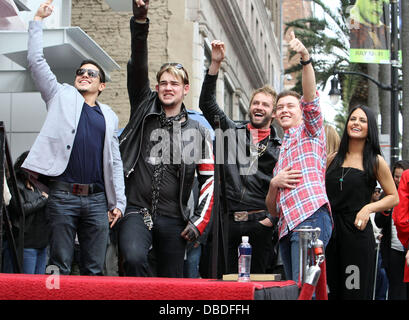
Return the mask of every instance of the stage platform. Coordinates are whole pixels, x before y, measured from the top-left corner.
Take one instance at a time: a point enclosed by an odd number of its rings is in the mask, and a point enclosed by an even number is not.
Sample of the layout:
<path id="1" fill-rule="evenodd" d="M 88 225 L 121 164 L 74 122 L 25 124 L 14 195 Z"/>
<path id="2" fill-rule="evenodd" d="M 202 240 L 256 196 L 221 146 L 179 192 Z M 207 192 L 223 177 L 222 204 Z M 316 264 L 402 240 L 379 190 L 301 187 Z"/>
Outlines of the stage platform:
<path id="1" fill-rule="evenodd" d="M 23 274 L 0 274 L 0 300 L 297 300 L 299 293 L 299 289 L 294 281 L 273 281 L 240 283 L 235 281 L 228 281 L 209 279 L 185 279 L 163 278 L 118 277 L 98 276 L 99 277 L 83 276 L 31 275 Z"/>

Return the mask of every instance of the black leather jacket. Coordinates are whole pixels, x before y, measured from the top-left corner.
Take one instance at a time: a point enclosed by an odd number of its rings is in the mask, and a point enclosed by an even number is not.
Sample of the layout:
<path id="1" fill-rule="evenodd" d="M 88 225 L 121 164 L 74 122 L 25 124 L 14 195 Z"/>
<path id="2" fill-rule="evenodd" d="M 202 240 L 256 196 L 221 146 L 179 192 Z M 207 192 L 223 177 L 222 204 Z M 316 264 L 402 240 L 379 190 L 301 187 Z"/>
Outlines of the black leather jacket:
<path id="1" fill-rule="evenodd" d="M 46 210 L 47 198 L 42 195 L 40 190 L 33 185 L 34 190 L 28 189 L 23 182 L 17 180 L 17 185 L 21 199 L 25 216 L 24 231 L 24 248 L 32 248 L 41 249 L 45 248 L 48 244 L 49 229 L 47 216 L 46 215 Z M 16 201 L 17 197 L 13 196 L 10 203 L 10 208 L 12 216 L 17 216 L 18 208 Z"/>
<path id="2" fill-rule="evenodd" d="M 265 198 L 269 188 L 269 183 L 273 176 L 273 170 L 278 159 L 280 149 L 281 141 L 277 136 L 275 129 L 271 125 L 271 134 L 267 141 L 262 140 L 267 146 L 264 152 L 256 159 L 249 166 L 243 158 L 244 151 L 248 156 L 250 148 L 250 132 L 247 128 L 247 122 L 237 123 L 228 118 L 224 112 L 219 107 L 215 98 L 217 75 L 206 74 L 202 88 L 199 104 L 204 116 L 215 130 L 217 129 L 215 121 L 215 116 L 219 116 L 220 122 L 220 128 L 225 136 L 228 129 L 239 140 L 244 140 L 239 137 L 245 137 L 245 141 L 240 148 L 237 142 L 237 149 L 243 148 L 241 153 L 231 149 L 232 141 L 224 144 L 224 160 L 226 193 L 228 202 L 228 211 L 233 212 L 238 211 L 267 210 L 265 203 Z M 233 153 L 236 155 L 233 163 L 227 157 Z M 218 158 L 216 155 L 216 163 L 219 163 Z"/>
<path id="3" fill-rule="evenodd" d="M 131 36 L 131 58 L 128 63 L 127 70 L 127 85 L 131 108 L 130 119 L 123 131 L 119 139 L 125 177 L 125 185 L 127 185 L 129 177 L 133 172 L 140 155 L 145 120 L 149 115 L 161 113 L 161 104 L 157 92 L 151 90 L 148 75 L 148 58 L 147 39 L 149 28 L 149 20 L 143 24 L 138 23 L 134 21 L 134 17 L 132 17 L 130 22 Z M 181 213 L 185 221 L 191 221 L 198 229 L 202 233 L 210 218 L 213 202 L 213 187 L 214 167 L 211 163 L 211 170 L 205 170 L 200 166 L 204 166 L 209 169 L 207 156 L 212 159 L 211 139 L 208 131 L 196 121 L 191 119 L 187 115 L 187 120 L 182 124 L 181 129 L 182 135 L 185 130 L 194 129 L 198 131 L 202 139 L 201 147 L 202 145 L 201 159 L 190 164 L 186 163 L 182 161 L 180 172 L 180 195 L 179 202 Z M 194 217 L 189 219 L 190 214 L 187 204 L 192 189 L 195 173 L 197 173 L 201 195 L 206 194 L 196 208 Z M 182 140 L 182 149 L 190 143 Z M 206 201 L 210 196 L 212 201 Z"/>

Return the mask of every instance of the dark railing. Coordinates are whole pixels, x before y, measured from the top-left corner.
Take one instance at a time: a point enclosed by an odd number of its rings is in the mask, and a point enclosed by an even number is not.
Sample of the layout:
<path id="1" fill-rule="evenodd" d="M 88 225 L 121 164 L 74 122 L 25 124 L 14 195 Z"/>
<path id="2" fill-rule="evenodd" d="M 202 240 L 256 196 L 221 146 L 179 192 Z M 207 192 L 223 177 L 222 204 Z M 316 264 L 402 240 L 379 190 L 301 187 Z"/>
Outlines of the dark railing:
<path id="1" fill-rule="evenodd" d="M 19 191 L 18 191 L 16 178 L 7 141 L 6 133 L 4 123 L 0 120 L 0 189 L 1 193 L 0 218 L 0 271 L 2 270 L 3 260 L 3 234 L 6 237 L 11 253 L 15 273 L 22 273 L 23 250 L 24 246 L 24 231 L 25 217 Z M 4 176 L 6 176 L 9 189 L 12 195 L 12 200 L 16 205 L 12 213 L 15 216 L 11 217 L 3 198 L 4 180 Z M 18 223 L 18 240 L 17 242 L 13 231 L 12 218 Z"/>

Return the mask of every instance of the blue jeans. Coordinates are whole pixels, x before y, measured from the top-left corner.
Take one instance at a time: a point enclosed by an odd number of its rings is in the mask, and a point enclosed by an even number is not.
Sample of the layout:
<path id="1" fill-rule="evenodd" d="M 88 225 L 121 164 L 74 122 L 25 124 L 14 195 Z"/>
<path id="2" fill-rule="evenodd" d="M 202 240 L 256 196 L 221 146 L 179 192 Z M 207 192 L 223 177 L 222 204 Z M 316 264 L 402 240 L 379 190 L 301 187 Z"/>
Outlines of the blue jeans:
<path id="1" fill-rule="evenodd" d="M 91 194 L 87 196 L 79 196 L 63 191 L 50 190 L 50 193 L 47 206 L 47 210 L 50 226 L 50 254 L 49 265 L 54 265 L 58 267 L 61 274 L 66 275 L 70 274 L 72 259 L 73 261 L 75 236 L 77 232 L 80 245 L 80 275 L 102 275 L 109 232 L 109 226 L 107 214 L 108 211 L 105 193 L 101 193 Z"/>
<path id="2" fill-rule="evenodd" d="M 188 249 L 186 254 L 187 256 L 185 261 L 184 262 L 184 277 L 187 278 L 199 278 L 199 266 L 201 255 L 202 247 L 201 243 L 199 246 L 195 248 L 192 246 Z"/>
<path id="3" fill-rule="evenodd" d="M 389 284 L 385 269 L 383 268 L 382 263 L 382 257 L 380 252 L 379 251 L 378 259 L 377 272 L 376 279 L 376 283 L 375 300 L 386 300 L 388 288 Z"/>
<path id="4" fill-rule="evenodd" d="M 45 273 L 47 256 L 47 248 L 38 249 L 32 248 L 24 248 L 23 269 L 23 273 L 28 274 L 43 274 Z"/>
<path id="5" fill-rule="evenodd" d="M 280 239 L 279 243 L 279 247 L 287 280 L 291 280 L 298 281 L 299 273 L 299 232 L 290 231 L 287 235 Z M 311 226 L 313 228 L 319 227 L 321 230 L 319 238 L 324 244 L 324 248 L 326 247 L 330 239 L 332 231 L 332 222 L 327 207 L 323 206 L 296 227 L 295 229 L 307 226 Z"/>

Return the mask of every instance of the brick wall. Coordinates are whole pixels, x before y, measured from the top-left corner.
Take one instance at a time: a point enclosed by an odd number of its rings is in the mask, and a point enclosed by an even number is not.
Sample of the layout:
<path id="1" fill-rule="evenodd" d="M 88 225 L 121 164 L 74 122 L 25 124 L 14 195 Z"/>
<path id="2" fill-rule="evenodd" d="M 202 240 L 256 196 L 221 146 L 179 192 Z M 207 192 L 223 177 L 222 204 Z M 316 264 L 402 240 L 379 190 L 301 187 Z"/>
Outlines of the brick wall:
<path id="1" fill-rule="evenodd" d="M 111 73 L 111 81 L 107 83 L 107 88 L 101 95 L 99 99 L 102 102 L 110 105 L 117 114 L 120 122 L 118 127 L 124 127 L 128 121 L 129 117 L 129 103 L 126 85 L 126 68 L 127 62 L 130 56 L 130 41 L 129 20 L 133 12 L 114 12 L 104 0 L 72 0 L 72 9 L 71 26 L 78 26 L 82 29 L 119 65 L 121 69 Z M 168 18 L 167 7 L 168 0 L 155 0 L 150 6 L 150 16 L 155 17 L 155 23 L 151 24 L 148 44 L 149 48 L 149 63 L 150 71 L 149 76 L 153 86 L 155 83 L 155 73 L 159 68 L 163 61 L 167 61 L 167 22 Z"/>

